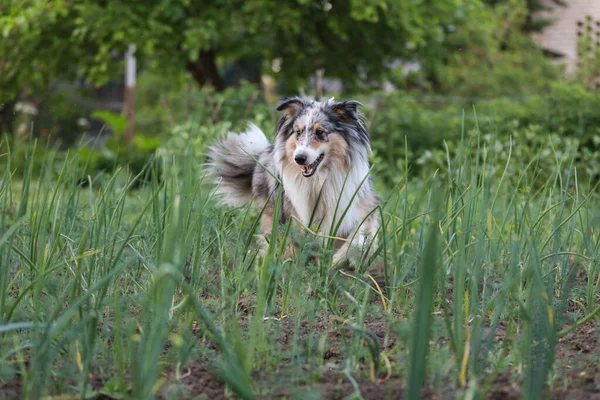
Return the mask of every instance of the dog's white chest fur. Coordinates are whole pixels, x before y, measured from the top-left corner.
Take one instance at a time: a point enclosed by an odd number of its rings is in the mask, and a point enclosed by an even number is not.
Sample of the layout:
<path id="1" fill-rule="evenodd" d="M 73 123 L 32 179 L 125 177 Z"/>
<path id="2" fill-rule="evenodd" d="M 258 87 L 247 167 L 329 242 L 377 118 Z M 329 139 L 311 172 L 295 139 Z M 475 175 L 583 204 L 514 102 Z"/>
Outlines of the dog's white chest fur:
<path id="1" fill-rule="evenodd" d="M 337 225 L 346 209 L 348 209 L 338 230 L 334 235 L 345 236 L 350 234 L 361 222 L 365 216 L 358 204 L 360 193 L 363 188 L 359 188 L 368 173 L 368 165 L 362 165 L 358 163 L 351 169 L 347 178 L 345 173 L 335 168 L 324 167 L 313 176 L 308 178 L 302 176 L 298 168 L 283 168 L 282 175 L 282 182 L 287 196 L 295 209 L 295 215 L 301 220 L 304 225 L 308 226 L 312 219 L 312 225 L 320 225 L 319 231 L 325 234 L 330 234 L 333 224 Z M 358 195 L 354 195 L 358 190 Z M 352 200 L 352 204 L 348 207 Z"/>

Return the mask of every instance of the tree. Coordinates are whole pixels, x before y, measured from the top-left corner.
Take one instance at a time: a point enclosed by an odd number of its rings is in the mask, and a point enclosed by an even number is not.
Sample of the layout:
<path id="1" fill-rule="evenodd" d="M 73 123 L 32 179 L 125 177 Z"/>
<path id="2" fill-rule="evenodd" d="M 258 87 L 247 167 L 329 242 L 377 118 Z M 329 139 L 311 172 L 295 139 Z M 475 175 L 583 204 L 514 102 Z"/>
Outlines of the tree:
<path id="1" fill-rule="evenodd" d="M 42 0 L 4 0 L 0 6 L 0 31 L 2 38 L 0 45 L 0 86 L 4 96 L 15 93 L 26 85 L 33 89 L 47 84 L 49 78 L 81 77 L 95 84 L 103 84 L 122 72 L 122 55 L 131 43 L 137 46 L 137 56 L 146 67 L 156 68 L 167 72 L 171 69 L 186 69 L 200 86 L 209 84 L 221 90 L 224 86 L 221 71 L 224 64 L 233 60 L 248 59 L 262 60 L 262 70 L 273 73 L 271 67 L 275 61 L 280 67 L 281 75 L 292 88 L 319 68 L 324 68 L 327 76 L 343 78 L 346 82 L 378 81 L 390 71 L 386 64 L 400 58 L 416 58 L 429 46 L 443 46 L 443 32 L 451 25 L 463 21 L 469 7 L 482 0 L 411 1 L 381 0 L 300 0 L 281 2 L 268 0 L 160 0 L 145 2 L 134 0 L 57 0 L 50 2 Z"/>
<path id="2" fill-rule="evenodd" d="M 7 130 L 7 126 L 12 114 L 10 110 L 19 96 L 24 95 L 29 91 L 35 92 L 45 89 L 50 81 L 50 77 L 57 79 L 64 77 L 72 77 L 77 72 L 74 60 L 80 57 L 80 50 L 75 46 L 66 45 L 61 42 L 60 37 L 69 37 L 72 33 L 71 27 L 62 25 L 61 21 L 68 18 L 69 10 L 58 2 L 10 0 L 3 0 L 0 4 L 0 114 L 5 116 L 0 122 L 0 129 Z"/>

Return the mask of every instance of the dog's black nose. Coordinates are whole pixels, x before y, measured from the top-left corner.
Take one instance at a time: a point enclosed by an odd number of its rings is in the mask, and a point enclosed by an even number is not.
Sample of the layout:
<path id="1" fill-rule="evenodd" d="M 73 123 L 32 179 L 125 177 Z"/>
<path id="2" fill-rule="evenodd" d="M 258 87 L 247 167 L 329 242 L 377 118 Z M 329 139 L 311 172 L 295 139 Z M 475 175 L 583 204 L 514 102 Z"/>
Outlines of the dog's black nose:
<path id="1" fill-rule="evenodd" d="M 298 154 L 296 155 L 295 155 L 294 159 L 297 164 L 302 165 L 306 164 L 307 158 L 308 157 L 304 154 Z"/>

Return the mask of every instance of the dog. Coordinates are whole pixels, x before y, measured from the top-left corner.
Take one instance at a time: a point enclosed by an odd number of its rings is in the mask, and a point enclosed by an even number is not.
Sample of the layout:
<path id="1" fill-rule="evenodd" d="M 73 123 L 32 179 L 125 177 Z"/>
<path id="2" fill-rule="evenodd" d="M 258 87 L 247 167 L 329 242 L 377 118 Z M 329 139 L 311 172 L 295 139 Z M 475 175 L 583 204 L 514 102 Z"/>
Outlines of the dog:
<path id="1" fill-rule="evenodd" d="M 335 102 L 333 98 L 322 102 L 293 97 L 283 99 L 277 108 L 282 114 L 276 126 L 274 144 L 270 143 L 263 132 L 256 125 L 250 124 L 248 130 L 241 134 L 229 133 L 215 145 L 209 148 L 207 165 L 208 175 L 217 186 L 216 192 L 223 203 L 233 206 L 242 206 L 252 201 L 263 212 L 261 222 L 263 234 L 269 235 L 272 229 L 278 189 L 283 189 L 279 223 L 285 223 L 293 216 L 306 227 L 317 224 L 319 233 L 336 236 L 336 251 L 333 258 L 333 264 L 348 260 L 350 247 L 364 248 L 368 243 L 373 244 L 380 225 L 377 211 L 380 201 L 371 181 L 369 158 L 371 148 L 363 114 L 359 107 L 363 105 L 356 101 Z"/>

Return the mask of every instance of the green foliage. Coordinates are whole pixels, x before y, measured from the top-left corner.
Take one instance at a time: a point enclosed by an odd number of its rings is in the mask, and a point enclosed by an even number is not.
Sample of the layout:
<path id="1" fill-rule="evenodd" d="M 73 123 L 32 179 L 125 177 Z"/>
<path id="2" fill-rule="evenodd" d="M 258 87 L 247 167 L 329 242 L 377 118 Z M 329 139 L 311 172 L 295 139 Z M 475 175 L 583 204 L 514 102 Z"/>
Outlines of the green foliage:
<path id="1" fill-rule="evenodd" d="M 282 78 L 290 91 L 295 91 L 318 68 L 324 68 L 328 77 L 339 77 L 349 86 L 367 82 L 377 83 L 393 74 L 388 65 L 398 59 L 419 61 L 423 67 L 425 78 L 437 84 L 439 68 L 464 50 L 459 43 L 467 35 L 471 38 L 480 36 L 484 42 L 492 39 L 490 25 L 498 25 L 496 8 L 486 6 L 479 0 L 429 2 L 426 7 L 417 2 L 400 2 L 389 0 L 318 2 L 306 1 L 278 3 L 264 0 L 236 1 L 203 3 L 186 0 L 134 3 L 115 1 L 100 2 L 87 0 L 52 2 L 10 0 L 0 5 L 3 39 L 0 45 L 1 84 L 9 89 L 6 93 L 13 96 L 27 84 L 32 89 L 43 86 L 49 79 L 83 77 L 98 86 L 121 74 L 123 63 L 114 59 L 114 53 L 123 55 L 129 44 L 136 44 L 140 64 L 169 75 L 187 70 L 199 85 L 211 83 L 219 89 L 224 87 L 219 69 L 231 61 L 248 60 L 260 64 L 260 71 Z M 49 40 L 58 37 L 62 40 Z"/>
<path id="2" fill-rule="evenodd" d="M 123 116 L 109 111 L 96 111 L 92 113 L 91 117 L 103 121 L 105 125 L 105 127 L 109 129 L 108 133 L 112 133 L 114 141 L 115 140 L 121 141 L 124 140 L 124 134 L 127 127 L 128 123 L 127 119 Z"/>
<path id="3" fill-rule="evenodd" d="M 156 73 L 146 72 L 140 76 L 137 88 L 136 111 L 136 130 L 147 136 L 164 136 L 178 125 L 195 123 L 207 126 L 224 122 L 230 123 L 233 129 L 242 129 L 250 121 L 261 125 L 267 120 L 275 117 L 274 107 L 265 104 L 260 88 L 243 81 L 239 88 L 229 88 L 219 92 L 210 87 L 199 88 L 184 74 L 180 72 L 167 79 Z"/>
<path id="4" fill-rule="evenodd" d="M 559 8 L 567 5 L 566 0 L 527 0 L 525 4 L 528 14 L 526 19 L 523 24 L 523 28 L 528 31 L 540 32 L 546 27 L 553 23 L 552 19 L 541 17 L 541 12 Z M 513 0 L 483 0 L 484 3 L 491 5 L 505 4 L 513 2 Z"/>
<path id="5" fill-rule="evenodd" d="M 598 137 L 600 133 L 600 117 L 596 110 L 600 107 L 600 95 L 577 86 L 563 84 L 555 85 L 546 95 L 534 95 L 520 99 L 504 98 L 489 100 L 482 99 L 473 104 L 463 104 L 451 98 L 443 97 L 426 97 L 421 100 L 431 106 L 427 107 L 408 95 L 397 93 L 380 98 L 370 125 L 370 132 L 373 144 L 375 166 L 379 164 L 385 183 L 397 182 L 401 176 L 398 172 L 403 170 L 404 160 L 408 160 L 414 174 L 418 174 L 421 169 L 442 168 L 447 164 L 447 150 L 453 157 L 457 150 L 463 130 L 469 146 L 474 152 L 480 144 L 478 137 L 488 138 L 489 152 L 501 144 L 500 152 L 505 152 L 512 136 L 517 154 L 523 154 L 523 160 L 535 158 L 540 146 L 552 143 L 559 153 L 566 148 L 575 150 L 578 155 L 576 161 L 580 171 L 592 178 L 596 173 L 594 158 L 598 151 Z M 543 170 L 551 170 L 552 158 L 544 157 L 551 164 Z M 404 150 L 406 141 L 408 153 Z"/>
<path id="6" fill-rule="evenodd" d="M 389 72 L 387 64 L 402 59 L 417 59 L 425 64 L 430 61 L 424 53 L 429 49 L 444 47 L 447 39 L 446 34 L 450 25 L 459 25 L 468 20 L 471 7 L 480 1 L 457 1 L 429 2 L 425 8 L 417 2 L 400 2 L 388 0 L 325 2 L 304 2 L 284 7 L 279 3 L 261 0 L 248 1 L 245 8 L 252 13 L 249 29 L 263 36 L 274 35 L 265 44 L 265 59 L 270 64 L 273 59 L 280 59 L 281 75 L 290 89 L 303 84 L 301 80 L 314 72 L 316 68 L 324 68 L 327 76 L 343 78 L 345 84 L 362 83 L 388 76 Z"/>
<path id="7" fill-rule="evenodd" d="M 80 173 L 80 179 L 87 183 L 89 174 L 92 178 L 93 183 L 97 180 L 102 183 L 105 174 L 113 172 L 119 168 L 124 167 L 129 168 L 129 172 L 135 177 L 151 164 L 155 163 L 155 152 L 162 143 L 160 139 L 137 134 L 132 144 L 127 143 L 124 134 L 127 124 L 126 118 L 121 115 L 106 111 L 95 111 L 91 117 L 104 121 L 107 130 L 106 134 L 107 138 L 102 145 L 98 146 L 94 143 L 86 143 L 92 148 L 85 148 L 79 151 L 80 162 L 84 166 Z M 137 183 L 144 182 L 146 177 L 138 178 Z"/>
<path id="8" fill-rule="evenodd" d="M 449 38 L 448 46 L 456 51 L 449 52 L 445 63 L 438 63 L 437 76 L 440 90 L 455 96 L 483 96 L 487 97 L 502 96 L 518 97 L 546 92 L 552 83 L 558 81 L 561 77 L 560 71 L 544 57 L 540 48 L 535 45 L 527 32 L 522 32 L 519 28 L 525 21 L 527 14 L 525 4 L 520 0 L 512 0 L 503 2 L 492 8 L 484 8 L 478 13 L 478 24 L 467 24 L 457 27 L 455 33 Z"/>
<path id="9" fill-rule="evenodd" d="M 190 121 L 184 124 L 175 126 L 170 133 L 169 137 L 164 144 L 161 149 L 166 154 L 173 155 L 184 154 L 189 150 L 195 155 L 198 160 L 202 160 L 209 145 L 226 133 L 231 127 L 231 123 L 227 122 L 219 123 L 212 125 L 202 125 Z"/>
<path id="10" fill-rule="evenodd" d="M 173 80 L 168 81 L 153 73 L 146 73 L 141 76 L 138 88 L 138 98 L 136 108 L 136 126 L 140 132 L 144 132 L 146 142 L 151 136 L 156 143 L 160 142 L 162 154 L 179 155 L 191 151 L 199 162 L 203 159 L 208 146 L 228 131 L 241 131 L 246 129 L 248 123 L 253 123 L 261 127 L 268 136 L 274 132 L 276 114 L 274 107 L 266 104 L 259 89 L 254 85 L 243 82 L 239 88 L 231 88 L 218 92 L 209 87 L 199 89 L 181 73 L 176 75 Z"/>
<path id="11" fill-rule="evenodd" d="M 577 79 L 585 88 L 593 90 L 600 88 L 600 46 L 596 40 L 598 39 L 592 35 L 592 24 L 593 22 L 591 16 L 587 17 L 582 28 L 583 34 L 578 40 L 578 52 Z"/>
<path id="12" fill-rule="evenodd" d="M 78 59 L 81 48 L 67 40 L 56 40 L 56 38 L 63 38 L 71 36 L 69 25 L 64 22 L 69 21 L 72 16 L 72 9 L 62 1 L 54 1 L 50 2 L 34 0 L 5 0 L 0 3 L 0 88 L 0 107 L 12 100 L 24 89 L 35 91 L 47 88 L 50 78 L 73 77 L 76 71 L 76 63 L 73 61 Z"/>

